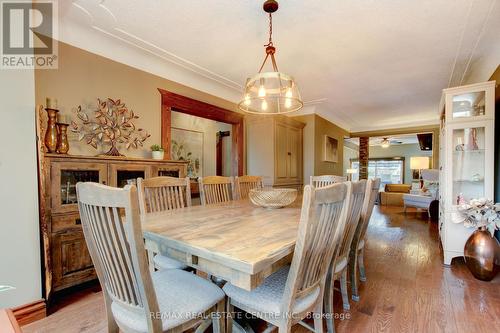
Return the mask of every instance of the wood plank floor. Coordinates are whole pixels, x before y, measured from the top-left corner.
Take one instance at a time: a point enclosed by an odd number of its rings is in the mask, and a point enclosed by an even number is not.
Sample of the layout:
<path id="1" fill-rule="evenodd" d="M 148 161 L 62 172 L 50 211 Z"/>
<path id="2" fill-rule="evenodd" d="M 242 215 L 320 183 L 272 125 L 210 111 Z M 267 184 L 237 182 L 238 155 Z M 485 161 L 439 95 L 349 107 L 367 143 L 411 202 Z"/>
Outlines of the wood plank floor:
<path id="1" fill-rule="evenodd" d="M 340 295 L 336 294 L 335 308 L 339 315 L 345 316 L 345 320 L 335 320 L 336 332 L 498 332 L 500 325 L 500 274 L 491 282 L 484 282 L 474 279 L 466 267 L 462 259 L 455 259 L 450 268 L 443 267 L 436 223 L 430 223 L 420 213 L 410 212 L 405 216 L 400 207 L 376 207 L 370 224 L 365 258 L 368 280 L 360 286 L 361 301 L 357 303 L 352 301 L 350 311 L 342 311 Z M 101 293 L 97 290 L 90 288 L 75 294 L 57 305 L 57 311 L 44 319 L 23 327 L 23 332 L 106 332 L 104 309 Z M 292 330 L 297 333 L 307 332 L 306 328 L 296 325 Z M 256 332 L 260 331 L 263 325 L 257 321 L 252 323 Z"/>

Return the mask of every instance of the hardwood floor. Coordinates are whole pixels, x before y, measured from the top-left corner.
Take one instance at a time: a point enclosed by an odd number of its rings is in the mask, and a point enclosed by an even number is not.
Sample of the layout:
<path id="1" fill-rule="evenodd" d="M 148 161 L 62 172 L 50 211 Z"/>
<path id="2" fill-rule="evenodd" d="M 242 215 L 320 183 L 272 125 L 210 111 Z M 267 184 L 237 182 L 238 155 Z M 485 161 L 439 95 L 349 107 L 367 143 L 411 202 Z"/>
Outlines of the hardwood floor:
<path id="1" fill-rule="evenodd" d="M 440 251 L 437 227 L 437 223 L 428 223 L 425 216 L 410 210 L 406 216 L 399 207 L 376 207 L 370 222 L 365 259 L 367 274 L 367 281 L 360 284 L 360 302 L 351 301 L 351 311 L 343 311 L 340 298 L 340 294 L 336 294 L 335 310 L 346 319 L 335 321 L 336 332 L 497 332 L 500 325 L 500 274 L 492 282 L 483 282 L 475 279 L 467 269 L 462 259 L 454 259 L 451 268 L 442 267 L 442 255 Z M 58 310 L 44 319 L 23 327 L 23 332 L 106 332 L 104 308 L 101 293 L 92 288 L 76 294 L 58 306 Z M 256 332 L 261 331 L 263 325 L 257 321 L 251 323 Z M 292 330 L 297 333 L 309 332 L 304 328 L 297 324 Z"/>

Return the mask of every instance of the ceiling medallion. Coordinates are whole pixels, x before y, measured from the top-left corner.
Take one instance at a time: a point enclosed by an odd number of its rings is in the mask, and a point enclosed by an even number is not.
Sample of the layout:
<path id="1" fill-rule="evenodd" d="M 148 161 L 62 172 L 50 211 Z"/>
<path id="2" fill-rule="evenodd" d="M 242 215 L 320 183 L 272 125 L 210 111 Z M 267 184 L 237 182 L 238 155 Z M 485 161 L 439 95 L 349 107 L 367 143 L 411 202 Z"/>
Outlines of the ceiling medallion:
<path id="1" fill-rule="evenodd" d="M 276 51 L 272 41 L 272 13 L 276 12 L 278 8 L 278 3 L 274 0 L 266 0 L 263 6 L 264 11 L 269 14 L 269 37 L 268 44 L 265 45 L 266 56 L 257 74 L 246 81 L 243 98 L 238 104 L 238 108 L 245 112 L 259 114 L 282 114 L 292 112 L 301 109 L 303 105 L 297 85 L 292 77 L 284 73 L 279 72 L 274 55 Z M 273 70 L 272 72 L 262 72 L 264 66 L 270 57 Z"/>

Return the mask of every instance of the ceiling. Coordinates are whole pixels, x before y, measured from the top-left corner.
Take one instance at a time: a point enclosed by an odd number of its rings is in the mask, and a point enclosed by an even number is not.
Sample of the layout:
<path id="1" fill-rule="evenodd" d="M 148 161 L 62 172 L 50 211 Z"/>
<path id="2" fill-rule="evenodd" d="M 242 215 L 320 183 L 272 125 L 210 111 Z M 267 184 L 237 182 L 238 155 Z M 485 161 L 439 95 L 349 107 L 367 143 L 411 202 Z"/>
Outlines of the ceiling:
<path id="1" fill-rule="evenodd" d="M 372 146 L 377 146 L 381 145 L 383 139 L 386 138 L 390 141 L 391 145 L 394 144 L 418 144 L 418 139 L 416 134 L 404 134 L 402 135 L 397 135 L 378 137 L 370 137 L 369 140 L 369 145 Z M 353 138 L 348 138 L 344 140 L 348 142 L 357 145 L 355 146 L 359 146 L 359 139 L 360 138 L 357 137 Z"/>
<path id="2" fill-rule="evenodd" d="M 309 0 L 280 1 L 280 8 L 273 18 L 277 62 L 281 71 L 293 75 L 299 85 L 305 105 L 301 113 L 316 113 L 353 132 L 360 131 L 433 124 L 438 123 L 438 106 L 441 89 L 462 84 L 475 73 L 482 79 L 487 79 L 497 66 L 500 55 L 500 4 L 494 0 L 410 0 L 402 2 L 397 0 L 343 0 L 331 1 Z M 267 16 L 261 11 L 262 1 L 250 0 L 192 0 L 188 1 L 160 0 L 139 1 L 127 0 L 78 0 L 59 3 L 59 40 L 234 102 L 239 100 L 245 79 L 256 72 L 263 59 L 268 27 Z"/>

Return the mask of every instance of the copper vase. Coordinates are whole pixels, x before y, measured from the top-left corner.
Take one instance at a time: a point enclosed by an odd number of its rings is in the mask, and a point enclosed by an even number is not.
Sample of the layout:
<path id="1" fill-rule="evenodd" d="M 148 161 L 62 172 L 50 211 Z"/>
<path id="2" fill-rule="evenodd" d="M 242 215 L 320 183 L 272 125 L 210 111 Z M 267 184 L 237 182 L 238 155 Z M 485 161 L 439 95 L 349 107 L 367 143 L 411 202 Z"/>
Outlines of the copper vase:
<path id="1" fill-rule="evenodd" d="M 50 153 L 55 153 L 57 149 L 57 134 L 56 121 L 58 110 L 49 108 L 44 109 L 47 111 L 48 117 L 48 122 L 44 140 L 45 145 Z"/>
<path id="2" fill-rule="evenodd" d="M 60 154 L 66 154 L 69 150 L 69 144 L 67 136 L 67 130 L 68 124 L 61 123 L 57 123 L 57 130 L 58 134 L 57 143 L 57 152 Z"/>
<path id="3" fill-rule="evenodd" d="M 489 231 L 484 228 L 480 228 L 473 233 L 466 242 L 464 249 L 464 255 L 466 264 L 471 272 L 477 279 L 485 281 L 491 281 L 495 276 L 498 271 L 498 266 L 495 262 L 496 258 L 499 254 L 500 250 L 500 246 L 496 238 L 492 237 Z"/>

